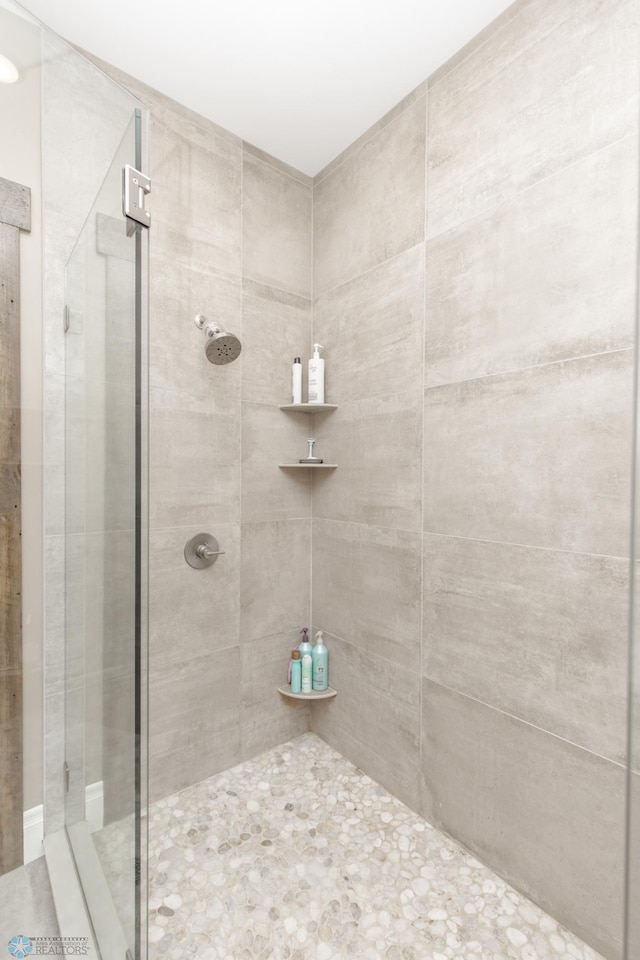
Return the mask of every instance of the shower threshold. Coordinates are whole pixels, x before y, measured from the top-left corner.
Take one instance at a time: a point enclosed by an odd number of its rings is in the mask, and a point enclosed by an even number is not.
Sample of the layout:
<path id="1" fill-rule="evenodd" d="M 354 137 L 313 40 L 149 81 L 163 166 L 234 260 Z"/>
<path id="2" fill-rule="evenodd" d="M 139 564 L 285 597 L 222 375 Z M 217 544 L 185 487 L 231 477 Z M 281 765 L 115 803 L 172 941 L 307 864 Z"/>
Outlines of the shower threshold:
<path id="1" fill-rule="evenodd" d="M 314 734 L 309 733 L 150 806 L 150 874 L 149 959 L 184 960 L 185 956 L 202 960 L 379 960 L 490 960 L 564 957 L 576 960 L 601 960 L 600 956 L 460 847 L 364 774 Z"/>

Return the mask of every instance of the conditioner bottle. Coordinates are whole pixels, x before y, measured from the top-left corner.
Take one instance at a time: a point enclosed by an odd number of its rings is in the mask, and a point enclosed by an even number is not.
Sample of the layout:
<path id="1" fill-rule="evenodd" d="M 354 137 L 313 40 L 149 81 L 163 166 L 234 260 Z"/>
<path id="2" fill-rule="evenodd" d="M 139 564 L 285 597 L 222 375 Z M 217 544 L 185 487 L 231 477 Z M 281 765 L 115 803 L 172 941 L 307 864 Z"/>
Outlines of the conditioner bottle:
<path id="1" fill-rule="evenodd" d="M 313 648 L 312 653 L 312 684 L 313 690 L 320 691 L 325 691 L 328 686 L 328 651 L 323 638 L 323 631 L 318 631 L 316 635 L 316 644 Z"/>
<path id="2" fill-rule="evenodd" d="M 324 389 L 324 359 L 321 358 L 320 351 L 324 349 L 321 344 L 315 343 L 313 357 L 309 360 L 308 367 L 308 402 L 311 404 L 322 404 L 325 402 Z"/>

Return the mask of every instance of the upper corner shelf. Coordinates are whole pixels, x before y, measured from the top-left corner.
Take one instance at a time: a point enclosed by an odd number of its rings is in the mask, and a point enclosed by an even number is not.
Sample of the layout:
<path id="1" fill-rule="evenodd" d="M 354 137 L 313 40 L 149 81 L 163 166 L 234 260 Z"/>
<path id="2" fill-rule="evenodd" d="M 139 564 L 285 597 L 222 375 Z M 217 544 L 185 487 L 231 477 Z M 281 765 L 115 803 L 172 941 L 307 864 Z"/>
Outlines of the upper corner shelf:
<path id="1" fill-rule="evenodd" d="M 280 410 L 294 412 L 315 413 L 331 411 L 337 409 L 337 405 L 333 404 L 319 403 L 291 403 L 278 406 Z"/>

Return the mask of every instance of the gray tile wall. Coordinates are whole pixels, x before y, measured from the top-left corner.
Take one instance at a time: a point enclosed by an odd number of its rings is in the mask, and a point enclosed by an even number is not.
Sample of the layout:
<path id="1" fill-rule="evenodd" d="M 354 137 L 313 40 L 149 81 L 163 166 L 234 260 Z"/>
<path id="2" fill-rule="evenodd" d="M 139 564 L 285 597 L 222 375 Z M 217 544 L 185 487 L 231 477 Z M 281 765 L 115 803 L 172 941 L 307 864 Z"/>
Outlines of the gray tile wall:
<path id="1" fill-rule="evenodd" d="M 298 629 L 309 621 L 311 493 L 310 479 L 279 471 L 277 465 L 304 450 L 305 422 L 278 411 L 277 404 L 289 402 L 291 364 L 296 353 L 307 355 L 311 335 L 310 264 L 312 189 L 308 179 L 255 152 L 232 135 L 165 98 L 130 81 L 152 112 L 153 233 L 151 238 L 150 477 L 150 787 L 152 800 L 195 782 L 309 729 L 307 705 L 287 703 L 277 694 Z M 204 337 L 191 320 L 202 312 L 243 339 L 240 359 L 225 367 L 210 365 L 204 355 Z M 199 530 L 212 532 L 225 552 L 211 568 L 195 572 L 184 563 L 183 544 Z"/>
<path id="2" fill-rule="evenodd" d="M 312 706 L 312 727 L 368 773 L 454 836 L 611 959 L 621 954 L 626 651 L 637 169 L 638 4 L 632 0 L 521 1 L 320 174 L 314 182 L 314 338 L 325 344 L 327 399 L 340 407 L 321 422 L 323 449 L 339 469 L 313 481 L 313 621 L 329 635 L 331 681 L 340 690 L 336 700 Z"/>
<path id="3" fill-rule="evenodd" d="M 306 451 L 307 417 L 295 418 L 277 409 L 289 400 L 293 356 L 308 356 L 311 337 L 311 238 L 312 184 L 308 178 L 94 57 L 90 58 L 150 108 L 152 195 L 149 406 L 150 416 L 150 799 L 167 795 L 309 729 L 308 705 L 285 702 L 275 690 L 285 679 L 289 653 L 310 617 L 311 478 L 279 470 L 278 462 L 293 461 Z M 61 483 L 54 483 L 49 506 L 50 674 L 47 733 L 49 830 L 61 823 L 62 690 L 55 669 L 63 631 L 53 587 L 61 558 L 59 550 Z M 244 351 L 235 363 L 218 368 L 205 361 L 205 337 L 192 322 L 200 311 L 241 337 Z M 51 385 L 50 476 L 61 478 L 63 426 L 53 421 L 56 405 L 52 394 L 64 369 L 61 348 L 53 338 L 48 346 Z M 186 541 L 198 531 L 211 531 L 225 552 L 213 567 L 198 572 L 187 566 L 182 555 Z M 113 85 L 73 52 L 70 59 L 91 94 Z M 73 239 L 73 226 L 64 222 L 67 236 Z"/>

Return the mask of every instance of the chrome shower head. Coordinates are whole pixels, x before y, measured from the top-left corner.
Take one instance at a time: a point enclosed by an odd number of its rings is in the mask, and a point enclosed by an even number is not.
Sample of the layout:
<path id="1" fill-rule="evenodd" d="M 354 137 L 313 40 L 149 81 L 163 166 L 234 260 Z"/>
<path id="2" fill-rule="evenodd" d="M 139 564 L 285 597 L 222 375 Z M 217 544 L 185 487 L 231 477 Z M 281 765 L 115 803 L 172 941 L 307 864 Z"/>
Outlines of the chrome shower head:
<path id="1" fill-rule="evenodd" d="M 242 348 L 240 340 L 233 334 L 226 332 L 219 324 L 212 322 L 207 322 L 205 315 L 199 314 L 194 319 L 196 326 L 205 331 L 207 338 L 205 349 L 207 359 L 212 363 L 218 365 L 224 365 L 233 361 L 239 356 Z"/>

